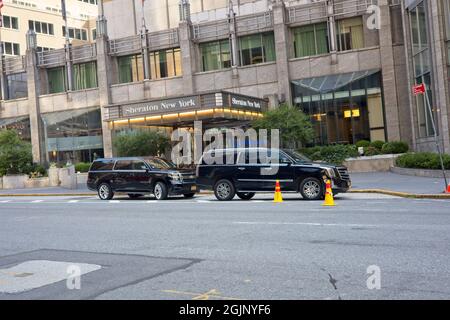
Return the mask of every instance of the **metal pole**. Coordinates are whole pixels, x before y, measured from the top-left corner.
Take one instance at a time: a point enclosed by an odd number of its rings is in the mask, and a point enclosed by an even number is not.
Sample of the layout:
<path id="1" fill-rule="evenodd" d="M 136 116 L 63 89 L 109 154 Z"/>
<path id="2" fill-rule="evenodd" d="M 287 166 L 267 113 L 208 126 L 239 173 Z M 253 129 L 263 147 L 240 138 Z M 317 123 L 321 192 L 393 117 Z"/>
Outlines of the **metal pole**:
<path id="1" fill-rule="evenodd" d="M 448 186 L 448 181 L 446 175 L 444 163 L 443 159 L 443 155 L 441 151 L 440 145 L 436 128 L 435 120 L 434 119 L 433 112 L 430 101 L 427 89 L 425 85 L 425 92 L 426 100 L 429 112 L 431 116 L 431 121 L 434 132 L 434 136 L 437 149 L 437 150 L 439 154 L 441 166 L 445 182 L 445 191 Z"/>
<path id="2" fill-rule="evenodd" d="M 0 64 L 1 68 L 0 73 L 0 78 L 1 84 L 0 82 L 1 98 L 3 100 L 7 100 L 8 98 L 8 92 L 6 82 L 6 78 L 4 72 L 5 60 L 4 51 L 4 47 L 1 38 L 1 32 L 3 25 L 3 17 L 0 12 Z"/>

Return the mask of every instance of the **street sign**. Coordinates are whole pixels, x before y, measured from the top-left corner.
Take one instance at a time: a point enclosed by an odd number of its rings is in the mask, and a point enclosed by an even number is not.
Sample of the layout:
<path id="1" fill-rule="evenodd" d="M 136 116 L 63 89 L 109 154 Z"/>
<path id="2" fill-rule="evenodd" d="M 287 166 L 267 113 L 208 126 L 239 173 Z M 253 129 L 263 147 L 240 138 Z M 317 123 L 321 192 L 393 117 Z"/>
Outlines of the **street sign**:
<path id="1" fill-rule="evenodd" d="M 417 95 L 424 94 L 425 94 L 426 90 L 425 84 L 421 83 L 423 84 L 415 85 L 413 88 L 413 94 L 417 96 Z"/>

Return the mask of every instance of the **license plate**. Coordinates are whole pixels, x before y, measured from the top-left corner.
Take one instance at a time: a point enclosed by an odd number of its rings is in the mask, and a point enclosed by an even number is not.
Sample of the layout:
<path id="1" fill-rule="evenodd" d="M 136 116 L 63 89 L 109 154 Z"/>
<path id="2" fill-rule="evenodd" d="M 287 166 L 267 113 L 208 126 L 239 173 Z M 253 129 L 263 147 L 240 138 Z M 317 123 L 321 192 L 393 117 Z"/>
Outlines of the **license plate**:
<path id="1" fill-rule="evenodd" d="M 191 191 L 196 191 L 197 189 L 197 187 L 195 186 L 191 186 Z"/>

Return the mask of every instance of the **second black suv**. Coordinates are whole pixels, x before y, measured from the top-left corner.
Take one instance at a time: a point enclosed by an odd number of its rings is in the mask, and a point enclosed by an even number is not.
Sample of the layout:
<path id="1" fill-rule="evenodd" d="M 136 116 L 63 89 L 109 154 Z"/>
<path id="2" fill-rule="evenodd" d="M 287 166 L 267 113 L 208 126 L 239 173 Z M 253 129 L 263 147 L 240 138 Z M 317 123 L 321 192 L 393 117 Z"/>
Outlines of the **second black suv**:
<path id="1" fill-rule="evenodd" d="M 120 192 L 127 193 L 130 198 L 138 198 L 145 194 L 153 194 L 157 200 L 163 200 L 167 199 L 169 195 L 183 195 L 187 198 L 193 198 L 197 191 L 195 172 L 192 170 L 185 170 L 177 169 L 174 164 L 161 158 L 153 157 L 151 158 L 127 158 L 99 159 L 94 161 L 89 171 L 87 185 L 90 190 L 98 191 L 98 195 L 101 200 L 109 200 L 113 198 L 115 192 Z"/>
<path id="2" fill-rule="evenodd" d="M 258 148 L 233 148 L 229 149 L 210 151 L 204 154 L 197 168 L 197 183 L 200 187 L 213 190 L 217 199 L 223 201 L 232 200 L 236 194 L 242 199 L 249 200 L 254 197 L 256 192 L 274 192 L 276 181 L 279 181 L 283 192 L 300 192 L 303 198 L 307 200 L 316 200 L 323 199 L 325 194 L 325 180 L 332 180 L 334 194 L 346 192 L 350 189 L 351 183 L 347 168 L 345 167 L 313 162 L 304 156 L 294 151 Z M 210 159 L 219 160 L 220 164 L 214 163 Z M 271 164 L 266 158 L 275 159 Z"/>

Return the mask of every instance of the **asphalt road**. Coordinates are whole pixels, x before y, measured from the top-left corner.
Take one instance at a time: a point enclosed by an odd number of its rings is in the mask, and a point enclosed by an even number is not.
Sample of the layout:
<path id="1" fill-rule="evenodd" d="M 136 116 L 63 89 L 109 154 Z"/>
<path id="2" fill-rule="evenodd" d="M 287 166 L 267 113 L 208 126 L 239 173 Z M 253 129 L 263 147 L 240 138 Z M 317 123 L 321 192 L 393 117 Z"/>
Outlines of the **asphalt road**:
<path id="1" fill-rule="evenodd" d="M 385 196 L 352 194 L 339 196 L 335 208 L 323 208 L 320 202 L 305 202 L 294 196 L 285 196 L 288 200 L 281 204 L 272 204 L 271 195 L 261 195 L 254 201 L 217 202 L 210 196 L 201 196 L 191 200 L 180 199 L 158 202 L 150 198 L 134 201 L 123 197 L 110 202 L 103 202 L 90 197 L 0 198 L 0 299 L 301 299 L 449 299 L 450 292 L 450 200 L 411 200 Z M 79 290 L 70 290 L 59 268 L 70 264 L 83 266 Z M 369 266 L 379 267 L 381 289 L 369 290 L 367 284 Z"/>

